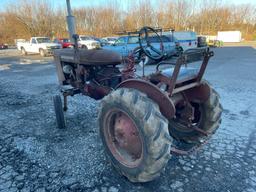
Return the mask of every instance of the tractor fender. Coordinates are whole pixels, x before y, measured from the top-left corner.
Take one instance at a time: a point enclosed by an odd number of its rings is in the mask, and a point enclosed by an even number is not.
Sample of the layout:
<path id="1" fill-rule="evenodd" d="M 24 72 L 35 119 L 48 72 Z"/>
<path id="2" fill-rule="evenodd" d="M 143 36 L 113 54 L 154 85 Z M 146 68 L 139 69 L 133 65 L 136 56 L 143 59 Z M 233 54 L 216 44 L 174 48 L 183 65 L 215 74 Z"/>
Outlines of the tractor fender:
<path id="1" fill-rule="evenodd" d="M 210 95 L 211 89 L 207 81 L 203 80 L 205 81 L 202 81 L 200 85 L 191 89 L 185 90 L 184 93 L 189 101 L 191 101 L 196 100 L 201 102 L 205 102 L 209 99 Z"/>
<path id="2" fill-rule="evenodd" d="M 209 99 L 210 95 L 211 89 L 208 83 L 204 79 L 198 86 L 190 88 L 190 89 L 185 90 L 181 92 L 176 93 L 171 96 L 171 99 L 175 106 L 179 103 L 185 100 L 186 101 L 192 102 L 195 101 L 202 103 L 206 102 Z"/>
<path id="3" fill-rule="evenodd" d="M 176 110 L 173 102 L 167 95 L 167 94 L 160 90 L 158 87 L 151 83 L 147 81 L 139 79 L 129 79 L 120 83 L 116 88 L 116 89 L 121 88 L 130 88 L 138 90 L 145 94 L 151 99 L 159 105 L 159 108 L 162 114 L 163 115 L 169 120 L 173 118 L 175 115 Z"/>

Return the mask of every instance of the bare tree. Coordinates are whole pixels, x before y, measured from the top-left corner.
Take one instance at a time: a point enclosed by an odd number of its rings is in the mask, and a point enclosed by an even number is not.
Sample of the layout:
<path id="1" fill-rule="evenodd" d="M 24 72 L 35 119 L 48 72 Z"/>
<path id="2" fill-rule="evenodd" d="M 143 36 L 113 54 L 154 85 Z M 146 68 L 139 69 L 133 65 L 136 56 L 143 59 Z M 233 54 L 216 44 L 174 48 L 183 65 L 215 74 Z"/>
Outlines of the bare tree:
<path id="1" fill-rule="evenodd" d="M 74 14 L 76 18 L 76 27 L 79 34 L 95 35 L 100 37 L 115 34 L 116 31 L 125 30 L 134 30 L 146 25 L 155 27 L 172 28 L 176 30 L 194 30 L 201 34 L 215 34 L 220 30 L 240 30 L 246 39 L 256 39 L 256 6 L 251 4 L 235 5 L 226 4 L 221 0 L 163 0 L 160 2 L 156 0 L 131 0 L 123 2 L 116 0 L 106 0 L 104 5 L 96 6 L 82 7 L 74 9 Z M 6 41 L 13 42 L 13 39 L 20 38 L 28 38 L 33 35 L 52 36 L 61 36 L 65 37 L 68 36 L 66 22 L 66 11 L 65 7 L 56 7 L 51 0 L 21 0 L 16 4 L 11 4 L 6 7 L 4 12 L 0 13 L 0 41 Z"/>

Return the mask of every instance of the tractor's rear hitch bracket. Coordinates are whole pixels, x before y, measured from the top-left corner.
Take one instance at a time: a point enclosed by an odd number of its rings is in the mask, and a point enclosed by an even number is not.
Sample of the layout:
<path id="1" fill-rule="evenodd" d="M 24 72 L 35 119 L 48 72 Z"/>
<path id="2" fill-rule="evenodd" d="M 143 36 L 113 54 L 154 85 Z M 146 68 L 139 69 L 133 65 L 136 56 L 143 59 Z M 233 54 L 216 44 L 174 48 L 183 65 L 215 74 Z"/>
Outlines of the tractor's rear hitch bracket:
<path id="1" fill-rule="evenodd" d="M 199 143 L 194 145 L 194 146 L 187 150 L 182 149 L 177 147 L 178 146 L 171 147 L 170 152 L 170 153 L 178 155 L 189 155 L 199 150 L 203 145 L 207 143 L 208 140 L 207 137 Z"/>
<path id="2" fill-rule="evenodd" d="M 190 125 L 189 128 L 190 128 L 205 136 L 209 136 L 209 133 L 208 132 L 201 129 L 194 125 Z"/>

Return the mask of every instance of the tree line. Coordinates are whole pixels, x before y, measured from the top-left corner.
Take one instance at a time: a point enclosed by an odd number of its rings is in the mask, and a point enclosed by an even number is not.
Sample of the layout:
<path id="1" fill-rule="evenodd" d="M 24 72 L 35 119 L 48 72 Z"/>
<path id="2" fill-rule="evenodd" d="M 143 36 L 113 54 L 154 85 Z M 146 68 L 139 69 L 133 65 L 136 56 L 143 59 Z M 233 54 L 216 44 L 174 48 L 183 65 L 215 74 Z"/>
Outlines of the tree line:
<path id="1" fill-rule="evenodd" d="M 134 30 L 146 25 L 156 27 L 160 27 L 168 29 L 183 30 L 191 30 L 195 31 L 199 34 L 208 35 L 216 35 L 218 31 L 231 30 L 240 30 L 244 39 L 249 40 L 256 40 L 256 8 L 255 4 L 243 4 L 235 5 L 227 4 L 221 0 L 163 0 L 159 1 L 153 0 L 134 0 L 126 1 L 125 5 L 123 1 L 113 0 L 106 0 L 104 5 L 92 6 L 86 6 L 77 8 L 73 8 L 73 14 L 76 18 L 76 29 L 78 34 L 92 35 L 99 37 L 115 35 L 117 31 L 123 31 Z M 51 0 L 21 0 L 16 4 L 12 4 L 6 5 L 4 9 L 0 14 L 0 43 L 14 43 L 14 39 L 28 39 L 33 36 L 68 37 L 66 22 L 66 6 L 57 7 Z"/>

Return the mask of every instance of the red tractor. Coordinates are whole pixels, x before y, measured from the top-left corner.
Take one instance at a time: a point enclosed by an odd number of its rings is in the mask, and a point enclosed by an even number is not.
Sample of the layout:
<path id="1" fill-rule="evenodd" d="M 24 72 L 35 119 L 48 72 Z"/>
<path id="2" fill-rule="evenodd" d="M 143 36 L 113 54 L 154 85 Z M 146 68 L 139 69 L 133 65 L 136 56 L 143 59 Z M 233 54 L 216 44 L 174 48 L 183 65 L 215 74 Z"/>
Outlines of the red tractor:
<path id="1" fill-rule="evenodd" d="M 119 172 L 133 182 L 145 182 L 150 181 L 158 177 L 165 167 L 172 154 L 188 154 L 202 145 L 213 135 L 220 125 L 222 109 L 217 92 L 202 78 L 209 60 L 213 56 L 213 52 L 208 49 L 192 49 L 182 53 L 174 63 L 164 60 L 164 48 L 160 49 L 153 47 L 148 37 L 153 34 L 162 42 L 161 38 L 153 28 L 143 27 L 138 33 L 140 47 L 131 53 L 128 59 L 124 60 L 118 54 L 111 51 L 101 49 L 97 50 L 90 50 L 78 49 L 77 40 L 77 35 L 73 36 L 75 42 L 74 49 L 67 49 L 57 50 L 54 55 L 59 82 L 62 86 L 62 93 L 64 97 L 64 105 L 62 105 L 61 97 L 57 95 L 53 97 L 58 128 L 65 128 L 64 112 L 67 108 L 67 96 L 72 96 L 76 94 L 82 94 L 101 101 L 100 111 L 98 116 L 100 133 L 105 150 L 113 165 Z M 147 75 L 143 64 L 142 75 L 136 74 L 134 58 L 137 54 L 146 56 L 155 61 L 156 67 L 155 72 Z M 198 70 L 186 66 L 188 64 L 199 59 L 203 59 Z M 158 56 L 150 54 L 153 50 Z M 167 69 L 162 70 L 163 66 Z"/>

